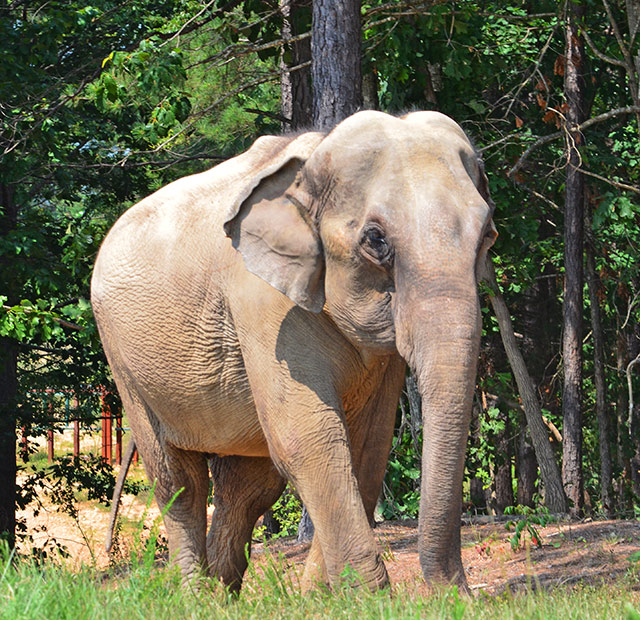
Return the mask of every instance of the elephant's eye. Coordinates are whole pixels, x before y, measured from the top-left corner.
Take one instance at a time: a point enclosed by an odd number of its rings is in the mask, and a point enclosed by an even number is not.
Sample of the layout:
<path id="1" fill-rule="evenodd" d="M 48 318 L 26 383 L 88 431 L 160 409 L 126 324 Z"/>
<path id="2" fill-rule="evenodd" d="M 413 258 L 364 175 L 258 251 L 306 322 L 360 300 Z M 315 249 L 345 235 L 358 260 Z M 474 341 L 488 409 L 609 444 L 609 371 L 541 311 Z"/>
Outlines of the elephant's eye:
<path id="1" fill-rule="evenodd" d="M 378 225 L 371 225 L 364 229 L 361 240 L 361 246 L 367 257 L 382 265 L 388 264 L 392 257 L 392 253 L 391 248 L 385 237 L 383 230 Z"/>

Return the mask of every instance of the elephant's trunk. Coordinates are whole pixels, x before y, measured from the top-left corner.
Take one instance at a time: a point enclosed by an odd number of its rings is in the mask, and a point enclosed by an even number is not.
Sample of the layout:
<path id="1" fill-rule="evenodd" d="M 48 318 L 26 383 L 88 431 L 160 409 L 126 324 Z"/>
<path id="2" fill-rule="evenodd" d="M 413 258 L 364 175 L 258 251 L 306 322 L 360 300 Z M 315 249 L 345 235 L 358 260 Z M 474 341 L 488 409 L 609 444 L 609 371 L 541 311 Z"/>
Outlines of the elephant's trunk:
<path id="1" fill-rule="evenodd" d="M 480 330 L 479 309 L 474 285 L 473 290 L 463 295 L 443 296 L 420 303 L 420 310 L 405 325 L 410 324 L 408 338 L 399 340 L 399 350 L 415 370 L 422 399 L 423 429 L 423 444 L 421 498 L 419 522 L 419 553 L 422 570 L 427 583 L 455 583 L 466 589 L 467 585 L 461 561 L 460 546 L 460 525 L 463 475 L 466 443 L 468 435 L 478 353 Z"/>

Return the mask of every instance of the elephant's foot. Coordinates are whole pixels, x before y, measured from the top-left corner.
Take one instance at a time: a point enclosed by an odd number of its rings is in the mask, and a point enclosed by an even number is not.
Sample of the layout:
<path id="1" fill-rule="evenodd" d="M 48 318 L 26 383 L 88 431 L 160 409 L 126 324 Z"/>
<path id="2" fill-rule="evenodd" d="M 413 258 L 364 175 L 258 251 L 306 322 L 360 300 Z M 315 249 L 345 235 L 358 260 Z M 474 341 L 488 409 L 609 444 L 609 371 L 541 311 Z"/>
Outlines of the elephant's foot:
<path id="1" fill-rule="evenodd" d="M 467 582 L 463 566 L 461 561 L 456 562 L 452 561 L 447 563 L 446 567 L 436 566 L 421 561 L 421 566 L 423 575 L 428 587 L 434 589 L 445 588 L 451 586 L 457 586 L 459 592 L 468 595 L 472 594 Z"/>
<path id="2" fill-rule="evenodd" d="M 208 549 L 208 554 L 213 560 L 209 565 L 209 576 L 215 580 L 218 580 L 231 594 L 238 594 L 242 587 L 243 579 L 248 563 L 245 556 L 232 558 L 226 557 L 215 549 Z"/>
<path id="3" fill-rule="evenodd" d="M 328 572 L 317 536 L 315 536 L 305 564 L 305 569 L 301 581 L 301 588 L 303 593 L 325 588 L 333 588 L 346 586 L 363 587 L 373 591 L 389 587 L 389 580 L 385 565 L 377 553 L 373 562 L 363 563 L 359 565 L 346 563 L 340 573 L 332 578 Z"/>
<path id="4" fill-rule="evenodd" d="M 350 573 L 349 569 L 345 569 L 341 578 L 356 586 L 366 587 L 373 592 L 382 589 L 389 587 L 390 582 L 386 568 L 380 556 L 377 553 L 376 561 L 372 571 L 360 572 L 356 569 Z"/>
<path id="5" fill-rule="evenodd" d="M 301 582 L 301 588 L 304 595 L 313 590 L 320 589 L 328 586 L 329 581 L 324 560 L 317 537 L 314 538 L 310 548 Z"/>

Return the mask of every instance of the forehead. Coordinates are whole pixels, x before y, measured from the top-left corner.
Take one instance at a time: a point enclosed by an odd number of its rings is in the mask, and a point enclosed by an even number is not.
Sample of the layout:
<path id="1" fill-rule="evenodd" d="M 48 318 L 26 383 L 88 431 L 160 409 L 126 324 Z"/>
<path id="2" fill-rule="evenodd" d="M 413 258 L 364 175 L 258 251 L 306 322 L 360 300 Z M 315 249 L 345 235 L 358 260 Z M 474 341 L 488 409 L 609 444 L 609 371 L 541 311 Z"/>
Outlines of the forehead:
<path id="1" fill-rule="evenodd" d="M 331 169 L 331 173 L 341 177 L 367 178 L 381 173 L 411 169 L 417 174 L 458 174 L 463 172 L 477 183 L 479 172 L 478 161 L 472 145 L 460 127 L 451 119 L 437 112 L 417 112 L 398 119 L 379 112 L 362 112 L 351 117 L 336 127 L 320 145 L 314 154 L 314 159 L 320 159 Z"/>

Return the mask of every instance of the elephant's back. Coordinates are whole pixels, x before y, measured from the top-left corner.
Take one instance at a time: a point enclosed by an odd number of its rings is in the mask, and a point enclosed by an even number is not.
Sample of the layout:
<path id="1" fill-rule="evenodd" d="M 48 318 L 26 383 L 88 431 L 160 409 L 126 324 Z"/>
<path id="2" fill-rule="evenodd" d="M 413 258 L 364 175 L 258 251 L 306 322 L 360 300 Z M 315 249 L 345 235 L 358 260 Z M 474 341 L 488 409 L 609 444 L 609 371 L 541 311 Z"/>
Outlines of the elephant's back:
<path id="1" fill-rule="evenodd" d="M 175 182 L 134 206 L 121 217 L 104 241 L 95 265 L 92 281 L 92 304 L 106 353 L 115 374 L 121 374 L 129 385 L 133 385 L 161 421 L 172 443 L 183 448 L 222 453 L 222 444 L 233 450 L 234 444 L 253 445 L 252 451 L 257 454 L 266 450 L 255 412 L 225 295 L 226 281 L 241 260 L 224 234 L 223 224 L 230 195 L 228 177 L 215 170 Z M 226 419 L 244 419 L 244 423 L 231 428 Z M 253 436 L 253 442 L 246 443 L 246 435 Z M 234 435 L 243 426 L 241 438 Z M 212 425 L 218 431 L 215 436 L 211 431 Z"/>
<path id="2" fill-rule="evenodd" d="M 271 298 L 282 296 L 267 284 L 246 272 L 241 257 L 224 233 L 223 225 L 261 177 L 261 172 L 278 164 L 278 157 L 286 159 L 291 138 L 264 137 L 258 140 L 249 151 L 206 172 L 179 180 L 163 188 L 131 208 L 116 223 L 105 239 L 96 262 L 92 283 L 92 303 L 106 353 L 112 368 L 137 390 L 163 424 L 172 442 L 179 447 L 223 454 L 267 455 L 268 451 L 256 415 L 228 298 L 247 278 L 253 295 Z M 314 136 L 301 137 L 309 149 L 320 137 Z"/>

